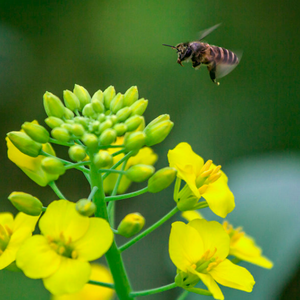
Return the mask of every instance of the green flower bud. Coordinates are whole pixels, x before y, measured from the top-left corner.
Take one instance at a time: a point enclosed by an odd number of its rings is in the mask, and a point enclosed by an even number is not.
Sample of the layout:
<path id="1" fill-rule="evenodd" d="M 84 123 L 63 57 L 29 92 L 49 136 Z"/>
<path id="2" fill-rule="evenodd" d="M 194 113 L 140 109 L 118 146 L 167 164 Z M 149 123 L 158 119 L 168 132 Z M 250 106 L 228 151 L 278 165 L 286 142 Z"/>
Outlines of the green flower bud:
<path id="1" fill-rule="evenodd" d="M 92 109 L 93 107 L 94 112 L 99 113 L 103 113 L 105 110 L 104 104 L 98 100 L 94 99 L 93 99 L 91 103 L 92 105 Z"/>
<path id="2" fill-rule="evenodd" d="M 66 129 L 69 133 L 72 132 L 72 127 L 73 129 L 72 124 L 65 123 L 61 125 L 61 129 L 62 128 Z"/>
<path id="3" fill-rule="evenodd" d="M 82 111 L 82 114 L 86 117 L 92 117 L 92 118 L 96 116 L 96 114 L 91 103 L 90 103 L 86 105 L 85 105 Z"/>
<path id="4" fill-rule="evenodd" d="M 119 136 L 123 136 L 127 131 L 127 125 L 123 124 L 125 123 L 120 123 L 115 125 L 114 126 L 113 128 L 116 132 L 118 137 Z"/>
<path id="5" fill-rule="evenodd" d="M 177 172 L 178 171 L 174 168 L 168 167 L 161 169 L 154 174 L 148 181 L 148 191 L 152 193 L 156 193 L 162 191 L 162 190 L 167 188 L 175 179 Z"/>
<path id="6" fill-rule="evenodd" d="M 107 110 L 108 109 L 110 108 L 110 104 L 114 97 L 115 97 L 116 93 L 115 88 L 113 86 L 109 86 L 103 93 L 104 99 L 104 104 Z"/>
<path id="7" fill-rule="evenodd" d="M 100 90 L 97 91 L 97 93 L 96 91 L 92 97 L 92 103 L 94 100 L 98 101 L 102 103 L 104 103 L 104 96 L 102 91 Z"/>
<path id="8" fill-rule="evenodd" d="M 138 94 L 138 90 L 136 86 L 133 86 L 127 90 L 124 95 L 124 100 L 123 105 L 126 106 L 130 106 L 136 101 L 137 101 L 139 95 Z"/>
<path id="9" fill-rule="evenodd" d="M 124 95 L 123 95 L 120 93 L 118 93 L 113 99 L 110 104 L 110 108 L 111 112 L 116 113 L 123 107 L 123 103 Z"/>
<path id="10" fill-rule="evenodd" d="M 110 145 L 115 141 L 117 134 L 115 130 L 110 128 L 108 128 L 102 133 L 99 139 L 100 145 L 106 146 Z"/>
<path id="11" fill-rule="evenodd" d="M 52 129 L 51 133 L 52 137 L 58 140 L 59 141 L 64 142 L 68 142 L 71 138 L 71 137 L 68 130 L 64 128 L 59 127 L 55 127 L 57 128 Z"/>
<path id="12" fill-rule="evenodd" d="M 64 125 L 64 121 L 59 118 L 52 116 L 50 117 L 49 117 L 45 119 L 45 123 L 52 129 L 56 127 L 60 127 L 63 123 Z"/>
<path id="13" fill-rule="evenodd" d="M 144 129 L 144 131 L 146 134 L 146 140 L 145 144 L 148 146 L 152 146 L 161 142 L 167 137 L 171 130 L 174 124 L 174 123 L 169 120 L 166 120 L 154 125 L 149 128 L 147 128 L 148 126 Z"/>
<path id="14" fill-rule="evenodd" d="M 22 126 L 22 128 L 28 136 L 32 138 L 35 141 L 41 143 L 47 143 L 49 140 L 49 133 L 43 126 L 36 124 L 28 122 L 25 122 Z"/>
<path id="15" fill-rule="evenodd" d="M 96 205 L 91 201 L 87 199 L 80 199 L 76 204 L 76 209 L 77 211 L 80 215 L 89 217 L 93 215 L 95 213 L 96 209 Z"/>
<path id="16" fill-rule="evenodd" d="M 75 146 L 71 146 L 68 151 L 69 157 L 74 161 L 78 162 L 84 160 L 86 156 L 86 152 L 84 148 L 80 145 L 73 145 Z"/>
<path id="17" fill-rule="evenodd" d="M 75 111 L 79 109 L 80 107 L 80 102 L 77 96 L 72 92 L 68 90 L 64 90 L 66 91 L 63 91 L 63 95 L 65 106 L 72 111 Z"/>
<path id="18" fill-rule="evenodd" d="M 127 178 L 134 182 L 142 182 L 146 180 L 151 176 L 152 176 L 155 171 L 155 169 L 153 166 L 149 165 L 140 164 L 136 164 L 136 165 L 131 166 L 126 172 L 125 174 Z"/>
<path id="19" fill-rule="evenodd" d="M 49 92 L 46 92 L 43 97 L 43 101 L 44 107 L 46 113 L 49 117 L 52 116 L 59 118 L 63 118 L 65 114 L 65 107 L 59 98 L 53 94 Z"/>
<path id="20" fill-rule="evenodd" d="M 105 121 L 100 124 L 99 128 L 99 132 L 100 134 L 106 130 L 107 129 L 112 127 L 113 126 L 113 122 L 112 121 L 108 119 L 108 120 Z"/>
<path id="21" fill-rule="evenodd" d="M 106 117 L 104 113 L 102 113 L 98 116 L 97 120 L 100 122 L 104 122 L 106 119 Z"/>
<path id="22" fill-rule="evenodd" d="M 96 135 L 95 134 L 87 133 L 82 137 L 83 144 L 84 143 L 88 148 L 92 149 L 96 149 L 98 146 L 98 140 Z"/>
<path id="23" fill-rule="evenodd" d="M 113 125 L 117 123 L 117 116 L 115 115 L 111 115 L 109 116 L 106 117 L 107 121 L 108 119 L 112 121 Z"/>
<path id="24" fill-rule="evenodd" d="M 130 106 L 132 110 L 132 114 L 130 115 L 143 115 L 143 114 L 145 111 L 148 105 L 148 100 L 146 100 L 143 98 L 141 99 L 140 99 L 134 103 Z"/>
<path id="25" fill-rule="evenodd" d="M 14 145 L 17 148 L 23 153 L 29 156 L 33 157 L 37 157 L 40 153 L 42 149 L 42 145 L 43 144 L 36 142 L 29 137 L 26 133 L 18 131 L 12 131 L 7 134 L 7 135 L 10 140 Z"/>
<path id="26" fill-rule="evenodd" d="M 70 130 L 76 137 L 80 137 L 84 135 L 85 131 L 84 127 L 80 124 L 72 124 L 71 126 L 71 130 Z"/>
<path id="27" fill-rule="evenodd" d="M 65 107 L 65 112 L 64 117 L 68 120 L 72 120 L 74 117 L 74 113 L 69 109 Z"/>
<path id="28" fill-rule="evenodd" d="M 175 282 L 177 286 L 184 288 L 191 288 L 195 286 L 200 280 L 200 279 L 197 275 L 190 273 L 186 273 L 178 269 L 177 272 L 177 274 L 175 278 Z"/>
<path id="29" fill-rule="evenodd" d="M 145 224 L 145 220 L 143 216 L 141 214 L 137 213 L 132 213 L 125 216 L 125 217 L 120 223 L 117 229 L 119 234 L 128 238 L 131 237 L 141 231 Z"/>
<path id="30" fill-rule="evenodd" d="M 94 159 L 93 161 L 97 168 L 99 169 L 104 168 L 108 168 L 112 166 L 113 164 L 113 158 L 109 152 L 103 150 L 98 153 L 94 155 Z"/>
<path id="31" fill-rule="evenodd" d="M 134 132 L 129 135 L 125 138 L 125 143 L 124 141 L 125 149 L 126 151 L 137 150 L 144 146 L 146 137 L 145 133 L 141 131 L 137 131 L 139 132 Z"/>
<path id="32" fill-rule="evenodd" d="M 74 118 L 74 122 L 78 124 L 80 124 L 85 128 L 87 129 L 88 127 L 88 122 L 86 118 L 79 116 L 78 116 Z"/>
<path id="33" fill-rule="evenodd" d="M 136 130 L 141 124 L 142 123 L 144 119 L 143 117 L 138 115 L 135 115 L 131 117 L 125 121 L 125 125 L 127 126 L 127 130 L 128 132 Z"/>
<path id="34" fill-rule="evenodd" d="M 149 123 L 145 129 L 148 128 L 150 131 L 151 127 L 155 126 L 155 125 L 160 123 L 164 121 L 170 120 L 170 116 L 168 114 L 165 114 L 161 115 L 156 118 Z"/>
<path id="35" fill-rule="evenodd" d="M 47 157 L 42 160 L 41 165 L 44 170 L 45 171 L 50 174 L 54 174 L 63 175 L 65 172 L 65 167 L 63 163 L 58 159 L 53 157 Z"/>
<path id="36" fill-rule="evenodd" d="M 32 216 L 38 216 L 41 214 L 43 205 L 39 199 L 29 194 L 21 192 L 14 192 L 10 194 L 8 198 L 12 203 L 19 211 Z"/>
<path id="37" fill-rule="evenodd" d="M 100 122 L 98 121 L 94 121 L 95 122 L 91 122 L 89 125 L 89 131 L 92 132 L 98 133 L 99 131 Z"/>
<path id="38" fill-rule="evenodd" d="M 76 95 L 79 100 L 80 104 L 80 106 L 79 110 L 81 111 L 84 107 L 85 105 L 90 103 L 91 101 L 91 97 L 88 91 L 83 87 L 79 85 L 75 84 L 73 91 L 75 95 Z"/>
<path id="39" fill-rule="evenodd" d="M 122 122 L 124 121 L 130 116 L 131 112 L 131 108 L 129 107 L 125 107 L 121 109 L 116 113 L 117 122 Z"/>

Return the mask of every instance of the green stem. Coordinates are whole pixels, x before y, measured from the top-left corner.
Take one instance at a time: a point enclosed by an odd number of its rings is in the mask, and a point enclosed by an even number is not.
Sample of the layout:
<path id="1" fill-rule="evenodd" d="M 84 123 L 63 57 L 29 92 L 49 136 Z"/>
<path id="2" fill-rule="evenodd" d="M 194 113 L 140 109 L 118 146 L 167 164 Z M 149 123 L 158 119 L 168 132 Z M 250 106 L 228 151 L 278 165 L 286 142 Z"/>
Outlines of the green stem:
<path id="1" fill-rule="evenodd" d="M 174 288 L 178 286 L 174 283 L 172 283 L 161 287 L 147 290 L 135 292 L 130 293 L 130 295 L 136 297 L 141 296 L 145 296 L 154 294 L 166 291 Z"/>
<path id="2" fill-rule="evenodd" d="M 56 144 L 70 147 L 76 144 L 73 142 L 74 143 L 62 142 L 52 138 L 49 138 L 49 143 L 53 143 Z"/>
<path id="3" fill-rule="evenodd" d="M 158 221 L 148 228 L 141 233 L 137 236 L 125 244 L 120 247 L 119 248 L 119 249 L 121 252 L 125 250 L 132 245 L 150 233 L 160 226 L 169 219 L 176 213 L 180 210 L 176 207 L 171 210 L 171 211 Z"/>
<path id="4" fill-rule="evenodd" d="M 44 213 L 47 209 L 48 208 L 43 206 L 42 209 L 42 210 Z"/>
<path id="5" fill-rule="evenodd" d="M 178 195 L 181 183 L 181 179 L 178 177 L 177 176 L 174 188 L 174 194 L 173 198 L 176 203 L 178 202 Z"/>
<path id="6" fill-rule="evenodd" d="M 125 149 L 120 149 L 122 150 L 117 151 L 112 154 L 112 156 L 116 156 L 120 154 L 124 153 Z"/>
<path id="7" fill-rule="evenodd" d="M 98 188 L 97 186 L 94 186 L 91 191 L 88 197 L 88 200 L 92 200 L 92 198 L 93 198 L 95 193 L 97 192 Z"/>
<path id="8" fill-rule="evenodd" d="M 187 297 L 190 292 L 186 290 L 175 300 L 183 300 Z"/>
<path id="9" fill-rule="evenodd" d="M 130 297 L 131 288 L 129 280 L 126 273 L 121 254 L 114 240 L 110 248 L 105 255 L 113 277 L 116 292 L 120 300 L 134 300 L 134 297 Z M 94 195 L 94 202 L 97 208 L 95 214 L 96 217 L 102 218 L 108 221 L 108 217 L 106 205 L 105 200 L 105 196 L 103 188 L 103 183 L 102 176 L 99 176 L 96 166 L 92 163 L 90 166 L 91 185 L 93 189 L 97 185 L 98 189 Z M 93 161 L 93 153 L 89 154 L 91 161 Z"/>
<path id="10" fill-rule="evenodd" d="M 125 173 L 124 171 L 112 169 L 99 169 L 98 172 L 101 173 L 118 173 L 124 175 Z"/>
<path id="11" fill-rule="evenodd" d="M 62 199 L 66 199 L 65 197 L 56 185 L 54 181 L 50 182 L 48 184 L 59 198 Z"/>
<path id="12" fill-rule="evenodd" d="M 88 283 L 89 284 L 100 286 L 107 287 L 113 289 L 114 289 L 114 284 L 110 283 L 103 282 L 99 282 L 94 280 L 89 280 Z"/>
<path id="13" fill-rule="evenodd" d="M 81 166 L 89 165 L 92 162 L 88 161 L 82 161 L 84 162 L 72 163 L 68 163 L 65 165 L 65 169 L 68 170 L 68 169 L 77 168 Z M 85 170 L 89 172 L 88 168 L 87 170 L 86 168 Z"/>
<path id="14" fill-rule="evenodd" d="M 121 195 L 115 196 L 106 197 L 105 200 L 107 202 L 115 201 L 120 200 L 121 200 L 134 197 L 145 193 L 148 191 L 148 187 L 146 187 L 142 189 L 134 192 Z"/>

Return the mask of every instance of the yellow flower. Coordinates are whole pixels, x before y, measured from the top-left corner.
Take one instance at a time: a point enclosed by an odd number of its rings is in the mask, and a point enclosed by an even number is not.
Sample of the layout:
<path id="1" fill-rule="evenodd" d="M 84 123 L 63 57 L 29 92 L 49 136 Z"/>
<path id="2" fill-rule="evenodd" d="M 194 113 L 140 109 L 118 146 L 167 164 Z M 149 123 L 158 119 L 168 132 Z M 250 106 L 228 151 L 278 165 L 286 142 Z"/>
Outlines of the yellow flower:
<path id="1" fill-rule="evenodd" d="M 137 155 L 129 158 L 126 165 L 125 170 L 129 169 L 132 166 L 137 164 L 154 165 L 158 158 L 151 148 L 145 147 L 139 150 Z M 119 174 L 111 173 L 104 181 L 103 185 L 105 193 L 108 194 L 112 192 Z M 118 189 L 118 194 L 122 194 L 130 187 L 131 181 L 126 176 L 122 176 Z M 117 163 L 121 159 L 124 157 L 124 154 L 120 154 L 113 157 L 113 164 Z M 124 137 L 118 137 L 116 142 L 112 145 L 122 145 L 124 141 Z M 112 154 L 122 149 L 121 147 L 119 148 L 109 148 L 107 151 Z M 118 170 L 122 169 L 120 165 L 117 169 Z"/>
<path id="2" fill-rule="evenodd" d="M 229 253 L 229 248 L 230 240 L 228 235 L 220 223 L 213 221 L 207 221 L 203 219 L 196 219 L 187 224 L 180 222 L 173 223 L 169 242 L 169 249 L 170 257 L 172 261 L 178 269 L 176 284 L 188 290 L 194 287 L 200 279 L 207 287 L 215 299 L 224 299 L 223 293 L 216 282 L 225 286 L 249 292 L 251 292 L 255 281 L 249 271 L 244 268 L 234 264 L 226 258 Z"/>
<path id="3" fill-rule="evenodd" d="M 178 170 L 177 177 L 185 181 L 186 183 L 185 187 L 179 192 L 177 201 L 178 208 L 183 211 L 197 209 L 201 207 L 201 201 L 199 204 L 198 200 L 202 197 L 205 199 L 210 209 L 217 215 L 224 218 L 233 210 L 235 206 L 234 197 L 227 184 L 228 179 L 224 172 L 220 170 L 221 166 L 215 166 L 210 159 L 204 165 L 204 160 L 194 152 L 189 144 L 185 143 L 179 143 L 173 150 L 169 150 L 168 155 L 169 165 Z"/>
<path id="4" fill-rule="evenodd" d="M 113 289 L 95 285 L 91 284 L 86 284 L 82 290 L 75 294 L 69 294 L 58 296 L 52 295 L 51 300 L 109 300 L 113 298 L 114 293 Z M 93 280 L 108 283 L 113 283 L 112 277 L 109 271 L 105 266 L 98 264 L 91 264 L 91 273 L 90 280 Z"/>
<path id="5" fill-rule="evenodd" d="M 48 207 L 46 212 L 41 218 L 39 224 L 41 235 L 35 235 L 27 240 L 18 251 L 16 261 L 18 267 L 22 269 L 26 276 L 33 279 L 42 278 L 45 286 L 52 294 L 57 295 L 79 292 L 90 278 L 91 268 L 88 262 L 99 258 L 108 250 L 112 243 L 113 239 L 113 234 L 107 221 L 100 218 L 90 218 L 81 216 L 75 209 L 75 204 L 65 200 L 59 200 L 51 203 Z"/>
<path id="6" fill-rule="evenodd" d="M 49 182 L 54 181 L 58 179 L 59 175 L 46 173 L 41 167 L 42 161 L 47 157 L 40 155 L 36 157 L 32 157 L 27 155 L 23 153 L 15 147 L 11 141 L 6 137 L 7 146 L 8 150 L 8 158 L 14 163 L 32 180 L 41 186 L 46 186 Z M 56 155 L 52 147 L 48 142 L 42 146 L 43 151 L 54 156 Z M 33 121 L 32 124 L 38 124 L 38 121 Z M 23 132 L 23 130 L 20 131 Z"/>
<path id="7" fill-rule="evenodd" d="M 268 268 L 269 269 L 273 267 L 273 263 L 267 258 L 262 255 L 262 249 L 255 244 L 255 240 L 251 237 L 247 235 L 243 232 L 241 227 L 235 228 L 227 221 L 223 221 L 223 226 L 225 230 L 228 234 L 230 238 L 230 246 L 229 255 L 234 256 L 240 260 L 246 261 L 264 268 Z M 203 219 L 203 216 L 197 211 L 187 211 L 183 212 L 182 211 L 182 215 L 187 221 L 191 221 L 195 219 Z"/>
<path id="8" fill-rule="evenodd" d="M 233 255 L 239 259 L 259 266 L 265 268 L 269 269 L 273 267 L 273 263 L 267 258 L 262 255 L 262 249 L 256 245 L 255 240 L 251 237 L 247 235 L 243 232 L 241 227 L 235 228 L 230 224 L 226 221 L 224 221 L 223 226 L 230 238 L 230 250 L 229 255 Z"/>
<path id="9" fill-rule="evenodd" d="M 11 213 L 0 213 L 0 270 L 5 268 L 15 261 L 17 251 L 25 240 L 29 238 L 34 230 L 37 221 L 39 217 L 29 216 L 21 212 L 17 214 L 15 220 Z"/>

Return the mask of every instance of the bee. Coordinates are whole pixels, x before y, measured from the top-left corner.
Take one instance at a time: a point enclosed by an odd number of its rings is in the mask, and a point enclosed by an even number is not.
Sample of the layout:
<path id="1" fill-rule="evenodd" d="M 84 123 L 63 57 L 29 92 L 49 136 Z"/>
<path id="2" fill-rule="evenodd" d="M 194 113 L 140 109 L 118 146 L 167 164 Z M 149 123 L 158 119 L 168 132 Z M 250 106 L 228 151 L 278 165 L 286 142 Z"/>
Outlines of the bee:
<path id="1" fill-rule="evenodd" d="M 201 32 L 199 40 L 191 42 L 181 43 L 174 46 L 163 44 L 163 46 L 167 46 L 172 48 L 176 50 L 178 55 L 177 63 L 183 66 L 181 62 L 192 62 L 192 67 L 196 69 L 200 68 L 201 64 L 207 65 L 210 77 L 213 82 L 218 85 L 221 84 L 217 80 L 217 78 L 220 78 L 226 75 L 234 69 L 239 63 L 239 59 L 237 55 L 231 51 L 227 49 L 209 44 L 201 41 L 214 30 L 222 24 L 218 24 L 210 28 Z"/>

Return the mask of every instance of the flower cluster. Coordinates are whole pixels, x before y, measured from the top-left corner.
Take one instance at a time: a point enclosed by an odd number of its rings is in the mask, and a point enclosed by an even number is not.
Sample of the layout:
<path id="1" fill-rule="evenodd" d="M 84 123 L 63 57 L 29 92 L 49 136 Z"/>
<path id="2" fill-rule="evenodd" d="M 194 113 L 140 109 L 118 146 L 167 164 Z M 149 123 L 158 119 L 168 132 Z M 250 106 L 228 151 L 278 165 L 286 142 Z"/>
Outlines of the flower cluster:
<path id="1" fill-rule="evenodd" d="M 136 297 L 158 293 L 177 287 L 195 293 L 212 296 L 216 299 L 225 299 L 218 284 L 251 293 L 255 281 L 249 271 L 237 264 L 241 259 L 265 268 L 272 268 L 272 262 L 262 255 L 262 250 L 239 228 L 235 228 L 226 221 L 222 224 L 215 221 L 206 221 L 197 210 L 208 207 L 218 216 L 225 218 L 235 207 L 234 197 L 228 186 L 228 179 L 224 172 L 210 160 L 206 161 L 195 153 L 189 144 L 181 143 L 168 153 L 169 166 L 156 171 L 153 165 L 158 157 L 150 147 L 164 141 L 174 125 L 167 114 L 160 115 L 147 125 L 143 116 L 149 101 L 139 97 L 137 87 L 131 87 L 123 94 L 117 93 L 112 85 L 103 91 L 98 90 L 92 97 L 84 87 L 75 84 L 74 91 L 63 91 L 63 102 L 52 93 L 46 92 L 43 99 L 47 117 L 45 121 L 51 132 L 36 121 L 25 122 L 19 131 L 12 131 L 7 134 L 8 157 L 31 179 L 41 187 L 51 187 L 56 196 L 47 208 L 42 205 L 44 201 L 24 192 L 14 192 L 8 197 L 12 204 L 20 211 L 15 218 L 9 213 L 0 213 L 0 269 L 19 269 L 29 278 L 42 279 L 45 287 L 51 292 L 53 300 L 113 299 L 114 290 L 120 300 L 132 300 Z M 172 224 L 169 242 L 169 255 L 177 270 L 174 282 L 166 286 L 144 291 L 133 291 L 125 268 L 121 253 L 162 225 L 180 210 L 189 224 L 177 221 Z M 175 179 L 174 192 L 175 207 L 159 220 L 144 230 L 145 218 L 138 212 L 129 213 L 116 227 L 114 216 L 116 201 L 135 197 L 148 192 L 155 194 L 169 187 Z M 90 187 L 90 194 L 81 199 L 67 199 L 56 183 L 69 169 L 75 169 L 83 173 Z M 67 146 L 69 159 L 57 157 L 53 145 Z M 146 182 L 146 186 L 141 189 L 126 193 L 132 182 L 141 183 Z M 109 268 L 89 263 L 105 255 Z M 119 247 L 116 242 L 117 234 L 130 239 Z M 207 290 L 196 287 L 200 280 L 206 285 Z M 39 233 L 31 235 L 38 221 Z M 230 260 L 228 256 L 233 256 L 236 260 Z"/>

